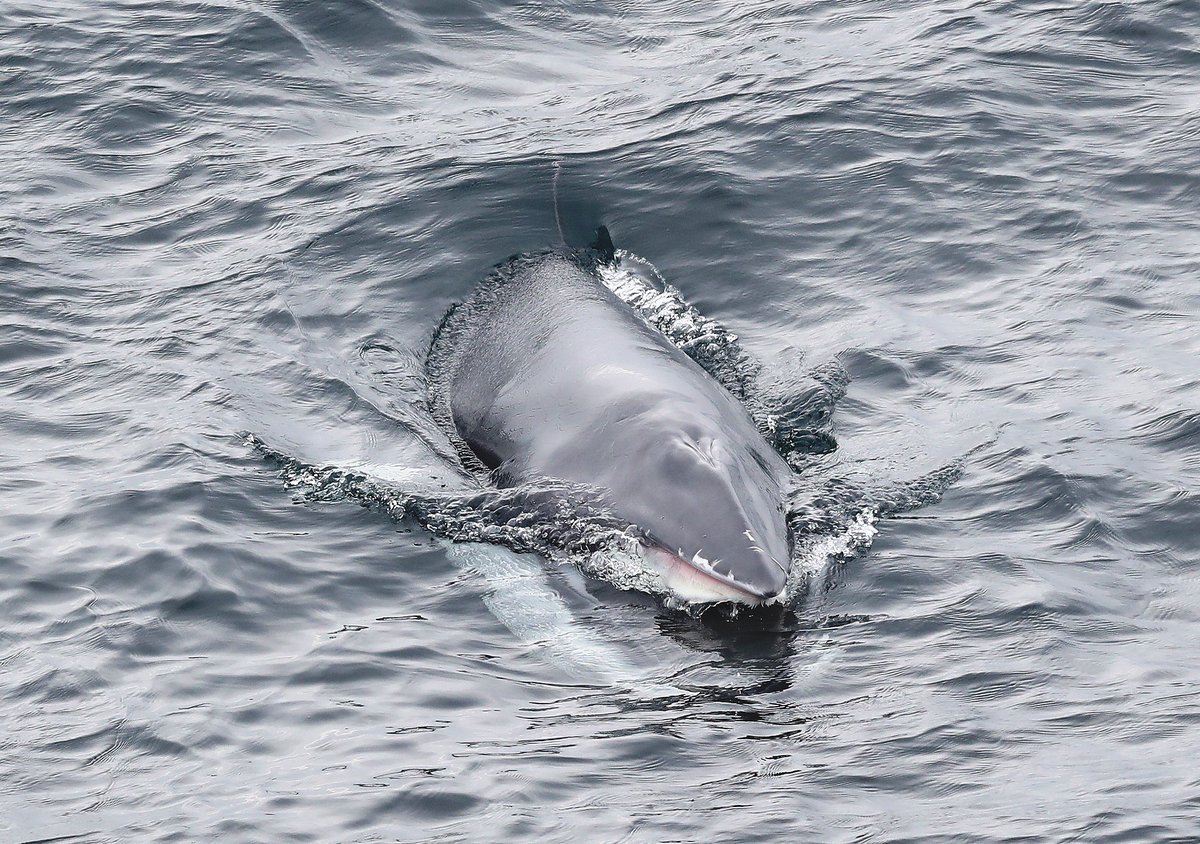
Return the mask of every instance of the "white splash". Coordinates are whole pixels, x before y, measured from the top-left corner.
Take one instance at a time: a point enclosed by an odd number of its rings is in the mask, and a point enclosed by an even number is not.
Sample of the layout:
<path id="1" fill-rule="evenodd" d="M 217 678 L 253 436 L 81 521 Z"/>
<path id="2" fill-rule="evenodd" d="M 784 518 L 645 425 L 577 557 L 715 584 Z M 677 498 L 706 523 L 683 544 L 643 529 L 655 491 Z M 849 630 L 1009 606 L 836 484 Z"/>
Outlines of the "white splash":
<path id="1" fill-rule="evenodd" d="M 847 559 L 870 545 L 878 532 L 875 526 L 876 516 L 872 509 L 863 509 L 841 533 L 823 536 L 801 547 L 796 548 L 793 554 L 792 566 L 785 591 L 785 601 L 793 605 L 802 599 L 811 579 L 825 571 L 831 563 Z"/>

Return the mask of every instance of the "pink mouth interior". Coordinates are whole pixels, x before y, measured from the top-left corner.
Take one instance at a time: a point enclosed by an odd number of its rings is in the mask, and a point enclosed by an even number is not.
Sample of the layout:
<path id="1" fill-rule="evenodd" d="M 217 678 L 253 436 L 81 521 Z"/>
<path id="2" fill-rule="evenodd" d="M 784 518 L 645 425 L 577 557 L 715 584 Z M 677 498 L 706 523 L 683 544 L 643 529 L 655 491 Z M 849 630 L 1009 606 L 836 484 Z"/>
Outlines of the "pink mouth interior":
<path id="1" fill-rule="evenodd" d="M 708 600 L 712 601 L 731 600 L 755 604 L 762 603 L 764 599 L 738 584 L 714 574 L 699 567 L 675 553 L 656 545 L 646 545 L 645 550 L 647 555 L 653 558 L 662 572 L 669 588 L 690 600 Z M 700 598 L 693 598 L 691 594 L 700 594 Z"/>

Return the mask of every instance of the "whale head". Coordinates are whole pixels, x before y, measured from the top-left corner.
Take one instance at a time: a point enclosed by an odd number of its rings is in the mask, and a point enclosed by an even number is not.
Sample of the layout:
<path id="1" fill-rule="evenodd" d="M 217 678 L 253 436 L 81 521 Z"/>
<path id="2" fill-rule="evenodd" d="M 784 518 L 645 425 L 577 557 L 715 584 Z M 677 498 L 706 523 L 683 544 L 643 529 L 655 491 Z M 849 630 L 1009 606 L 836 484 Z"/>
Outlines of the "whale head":
<path id="1" fill-rule="evenodd" d="M 740 441 L 733 445 L 719 434 L 684 424 L 668 436 L 655 438 L 654 448 L 643 453 L 637 488 L 624 490 L 617 507 L 640 529 L 648 560 L 660 571 L 669 589 L 684 599 L 695 601 L 731 601 L 753 604 L 770 602 L 780 597 L 786 588 L 790 564 L 790 551 L 779 476 L 772 468 L 766 443 Z"/>

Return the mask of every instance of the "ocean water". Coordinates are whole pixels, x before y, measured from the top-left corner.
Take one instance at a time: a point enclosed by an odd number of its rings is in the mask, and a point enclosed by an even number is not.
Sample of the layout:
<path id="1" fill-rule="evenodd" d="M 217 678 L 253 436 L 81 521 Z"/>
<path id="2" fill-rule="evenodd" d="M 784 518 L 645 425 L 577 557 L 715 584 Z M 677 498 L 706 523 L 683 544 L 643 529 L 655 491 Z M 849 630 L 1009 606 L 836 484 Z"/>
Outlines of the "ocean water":
<path id="1" fill-rule="evenodd" d="M 483 2 L 479 0 L 15 2 L 0 12 L 0 841 L 477 841 L 1182 842 L 1200 839 L 1200 163 L 1200 4 L 1193 2 Z M 811 579 L 783 616 L 697 618 L 564 564 L 490 545 L 450 543 L 379 507 L 305 487 L 287 465 L 364 470 L 398 485 L 449 483 L 455 473 L 427 443 L 419 365 L 439 315 L 506 255 L 559 242 L 583 243 L 600 222 L 781 382 L 837 369 L 845 389 L 827 422 L 837 450 L 811 458 L 811 475 L 888 486 L 962 460 L 962 474 L 936 501 L 893 518 L 864 519 L 810 548 Z"/>

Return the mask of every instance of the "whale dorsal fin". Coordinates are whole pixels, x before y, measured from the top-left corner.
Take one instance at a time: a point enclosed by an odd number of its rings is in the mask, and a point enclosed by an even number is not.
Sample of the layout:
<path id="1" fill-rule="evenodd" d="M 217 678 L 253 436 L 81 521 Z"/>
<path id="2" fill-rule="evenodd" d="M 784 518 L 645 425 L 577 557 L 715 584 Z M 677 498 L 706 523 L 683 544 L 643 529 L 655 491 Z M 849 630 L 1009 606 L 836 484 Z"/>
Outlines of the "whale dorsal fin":
<path id="1" fill-rule="evenodd" d="M 596 236 L 590 247 L 599 254 L 601 262 L 605 264 L 612 264 L 615 260 L 615 248 L 609 232 L 606 226 L 602 225 L 597 228 Z"/>

